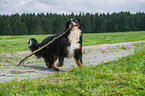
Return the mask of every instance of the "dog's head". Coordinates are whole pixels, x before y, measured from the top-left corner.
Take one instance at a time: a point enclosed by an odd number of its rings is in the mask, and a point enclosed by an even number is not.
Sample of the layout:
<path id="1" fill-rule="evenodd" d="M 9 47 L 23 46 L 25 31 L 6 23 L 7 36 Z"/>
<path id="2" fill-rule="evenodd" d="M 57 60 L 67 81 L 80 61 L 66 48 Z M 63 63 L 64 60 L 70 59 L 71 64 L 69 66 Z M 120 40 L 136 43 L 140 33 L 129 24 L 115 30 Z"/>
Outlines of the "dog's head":
<path id="1" fill-rule="evenodd" d="M 76 18 L 71 18 L 66 24 L 66 29 L 67 29 L 71 27 L 71 28 L 78 27 L 81 31 L 83 28 L 83 27 L 80 21 L 80 19 Z"/>

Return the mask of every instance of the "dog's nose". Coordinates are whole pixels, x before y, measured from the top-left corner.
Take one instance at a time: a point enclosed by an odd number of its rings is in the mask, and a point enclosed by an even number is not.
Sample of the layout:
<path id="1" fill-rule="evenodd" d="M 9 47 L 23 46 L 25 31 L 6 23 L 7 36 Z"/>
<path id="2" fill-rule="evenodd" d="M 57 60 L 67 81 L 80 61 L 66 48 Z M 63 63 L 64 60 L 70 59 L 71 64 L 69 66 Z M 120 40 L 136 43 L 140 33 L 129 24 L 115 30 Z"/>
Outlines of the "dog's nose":
<path id="1" fill-rule="evenodd" d="M 74 22 L 75 22 L 75 19 L 71 20 Z"/>

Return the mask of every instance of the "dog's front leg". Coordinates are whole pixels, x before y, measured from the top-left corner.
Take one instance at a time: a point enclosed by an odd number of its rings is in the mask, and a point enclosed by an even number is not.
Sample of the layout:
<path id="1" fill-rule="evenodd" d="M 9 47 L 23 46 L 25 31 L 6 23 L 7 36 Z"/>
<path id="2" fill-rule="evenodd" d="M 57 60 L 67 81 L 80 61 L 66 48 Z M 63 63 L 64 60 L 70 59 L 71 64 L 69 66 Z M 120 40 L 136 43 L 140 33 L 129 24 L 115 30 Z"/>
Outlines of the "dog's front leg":
<path id="1" fill-rule="evenodd" d="M 77 49 L 76 51 L 75 49 L 75 53 L 74 57 L 77 64 L 81 69 L 83 66 L 82 58 L 82 54 L 81 49 Z"/>

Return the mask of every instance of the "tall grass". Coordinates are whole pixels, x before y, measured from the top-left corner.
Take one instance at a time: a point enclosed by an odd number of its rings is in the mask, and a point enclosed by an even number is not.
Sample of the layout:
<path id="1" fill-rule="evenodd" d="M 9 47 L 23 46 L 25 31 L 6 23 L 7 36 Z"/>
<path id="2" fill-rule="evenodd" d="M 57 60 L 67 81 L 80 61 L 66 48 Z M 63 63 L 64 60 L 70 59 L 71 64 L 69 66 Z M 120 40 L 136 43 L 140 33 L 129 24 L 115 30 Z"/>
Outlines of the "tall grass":
<path id="1" fill-rule="evenodd" d="M 15 80 L 2 84 L 0 84 L 0 95 L 5 96 L 17 95 L 19 96 L 23 95 L 24 96 L 30 95 L 28 96 L 96 96 L 100 95 L 111 96 L 122 96 L 120 95 L 127 96 L 144 96 L 145 94 L 145 49 L 145 44 L 143 43 L 144 44 L 136 45 L 137 49 L 135 53 L 135 54 L 125 57 L 121 58 L 117 61 L 113 61 L 108 63 L 100 64 L 102 65 L 84 67 L 83 69 L 75 68 L 74 67 L 71 71 L 65 72 L 60 72 L 52 74 L 48 74 L 48 78 L 41 78 L 33 80 L 25 80 L 21 81 Z"/>
<path id="2" fill-rule="evenodd" d="M 134 41 L 145 40 L 145 31 L 140 31 L 138 32 L 125 32 L 109 33 L 100 33 L 88 34 L 84 34 L 83 37 L 84 37 L 83 40 L 83 44 L 84 46 L 100 44 L 106 43 L 108 44 L 112 43 L 127 42 Z M 35 38 L 40 42 L 45 38 L 51 35 L 25 35 L 23 36 L 0 36 L 0 53 L 3 52 L 8 52 L 19 51 L 23 51 L 28 50 L 28 40 L 33 37 L 34 38 Z"/>

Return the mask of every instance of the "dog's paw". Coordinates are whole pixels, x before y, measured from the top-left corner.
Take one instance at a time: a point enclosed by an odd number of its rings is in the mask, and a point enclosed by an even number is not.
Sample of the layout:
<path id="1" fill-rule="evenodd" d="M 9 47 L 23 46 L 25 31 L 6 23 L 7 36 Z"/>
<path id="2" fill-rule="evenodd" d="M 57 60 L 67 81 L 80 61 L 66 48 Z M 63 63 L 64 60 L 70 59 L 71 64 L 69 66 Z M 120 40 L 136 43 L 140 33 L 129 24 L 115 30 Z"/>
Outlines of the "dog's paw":
<path id="1" fill-rule="evenodd" d="M 55 66 L 59 67 L 62 67 L 64 65 L 64 61 L 62 65 L 59 63 Z"/>
<path id="2" fill-rule="evenodd" d="M 56 71 L 60 71 L 60 69 L 56 67 L 52 67 L 52 69 Z"/>

